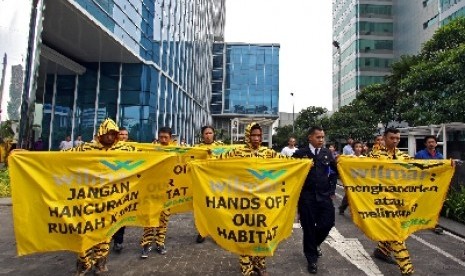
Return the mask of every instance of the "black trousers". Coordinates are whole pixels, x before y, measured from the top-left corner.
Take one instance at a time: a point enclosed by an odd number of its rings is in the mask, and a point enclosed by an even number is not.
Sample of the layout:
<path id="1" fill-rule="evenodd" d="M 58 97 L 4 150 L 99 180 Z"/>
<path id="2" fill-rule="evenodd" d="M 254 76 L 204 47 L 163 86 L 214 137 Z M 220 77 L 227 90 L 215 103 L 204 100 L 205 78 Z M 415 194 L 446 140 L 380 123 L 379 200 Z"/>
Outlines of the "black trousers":
<path id="1" fill-rule="evenodd" d="M 339 210 L 344 211 L 346 210 L 349 205 L 347 195 L 346 193 L 343 198 L 340 207 L 339 205 Z"/>
<path id="2" fill-rule="evenodd" d="M 298 210 L 299 210 L 301 225 L 303 229 L 303 250 L 308 262 L 311 263 L 316 263 L 318 258 L 317 247 L 325 240 L 335 223 L 335 210 L 332 199 L 330 197 L 317 201 L 314 195 L 308 194 L 307 195 L 303 192 L 299 200 Z"/>
<path id="3" fill-rule="evenodd" d="M 113 236 L 114 242 L 115 244 L 119 243 L 117 244 L 122 244 L 124 240 L 125 226 L 122 227 L 116 232 L 115 233 Z"/>

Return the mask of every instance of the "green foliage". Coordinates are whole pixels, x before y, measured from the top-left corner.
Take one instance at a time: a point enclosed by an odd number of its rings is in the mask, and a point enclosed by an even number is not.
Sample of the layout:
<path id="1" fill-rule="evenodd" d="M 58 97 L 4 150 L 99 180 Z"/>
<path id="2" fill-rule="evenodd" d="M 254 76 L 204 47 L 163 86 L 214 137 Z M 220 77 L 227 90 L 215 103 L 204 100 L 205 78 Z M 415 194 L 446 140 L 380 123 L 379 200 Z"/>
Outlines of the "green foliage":
<path id="1" fill-rule="evenodd" d="M 12 129 L 12 121 L 8 120 L 7 121 L 0 123 L 0 138 L 5 139 L 12 139 L 14 135 L 14 133 Z M 3 141 L 4 140 L 0 141 L 3 142 Z"/>
<path id="2" fill-rule="evenodd" d="M 11 195 L 11 190 L 9 174 L 7 169 L 4 169 L 0 170 L 0 197 L 10 197 Z"/>
<path id="3" fill-rule="evenodd" d="M 444 205 L 442 211 L 442 215 L 449 218 L 460 222 L 465 223 L 465 186 L 460 186 L 462 187 L 458 190 L 451 189 L 446 200 L 445 199 Z"/>
<path id="4" fill-rule="evenodd" d="M 276 133 L 273 135 L 272 140 L 276 150 L 279 150 L 286 146 L 287 146 L 287 142 L 290 136 L 293 136 L 292 127 L 292 125 L 288 125 L 284 126 L 275 128 Z"/>
<path id="5" fill-rule="evenodd" d="M 451 50 L 458 47 L 465 42 L 465 17 L 459 17 L 446 25 L 438 29 L 433 36 L 431 40 L 427 41 L 422 48 L 421 54 L 425 59 L 429 59 L 442 52 L 446 51 Z"/>

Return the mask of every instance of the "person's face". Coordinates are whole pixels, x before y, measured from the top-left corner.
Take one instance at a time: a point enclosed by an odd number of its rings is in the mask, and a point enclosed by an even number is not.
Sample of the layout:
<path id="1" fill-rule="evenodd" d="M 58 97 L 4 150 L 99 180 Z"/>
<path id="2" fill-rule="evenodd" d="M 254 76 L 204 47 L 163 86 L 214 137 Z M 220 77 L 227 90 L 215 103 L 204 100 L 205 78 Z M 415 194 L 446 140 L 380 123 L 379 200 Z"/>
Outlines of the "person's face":
<path id="1" fill-rule="evenodd" d="M 324 142 L 325 135 L 323 131 L 316 130 L 314 133 L 308 136 L 309 143 L 313 145 L 312 146 L 316 148 L 320 148 L 323 146 Z"/>
<path id="2" fill-rule="evenodd" d="M 294 147 L 296 143 L 296 140 L 293 138 L 291 138 L 288 140 L 288 144 L 290 147 Z"/>
<path id="3" fill-rule="evenodd" d="M 262 134 L 260 129 L 253 129 L 250 135 L 251 144 L 252 148 L 256 149 L 259 148 L 262 141 Z"/>
<path id="4" fill-rule="evenodd" d="M 428 150 L 434 150 L 436 148 L 437 144 L 438 143 L 434 140 L 436 139 L 430 138 L 426 141 L 425 145 Z"/>
<path id="5" fill-rule="evenodd" d="M 123 141 L 124 142 L 128 140 L 128 131 L 126 130 L 120 130 L 118 134 L 118 137 L 119 141 Z"/>
<path id="6" fill-rule="evenodd" d="M 377 136 L 375 139 L 375 144 L 378 145 L 384 145 L 384 140 L 383 136 Z"/>
<path id="7" fill-rule="evenodd" d="M 354 141 L 353 140 L 352 138 L 349 138 L 347 141 L 348 144 L 352 145 Z"/>
<path id="8" fill-rule="evenodd" d="M 168 133 L 160 132 L 158 135 L 158 140 L 160 144 L 164 146 L 168 146 L 170 144 L 171 140 L 171 135 Z"/>
<path id="9" fill-rule="evenodd" d="M 66 141 L 71 141 L 71 137 L 69 136 L 67 136 L 66 139 Z"/>
<path id="10" fill-rule="evenodd" d="M 118 133 L 119 132 L 113 131 L 111 131 L 103 135 L 98 136 L 99 142 L 104 146 L 109 147 L 113 145 L 116 141 Z"/>
<path id="11" fill-rule="evenodd" d="M 355 155 L 357 155 L 357 156 L 361 154 L 363 150 L 363 145 L 359 143 L 358 143 L 354 145 L 354 150 L 353 148 Z"/>
<path id="12" fill-rule="evenodd" d="M 388 150 L 392 150 L 392 149 L 396 148 L 400 141 L 400 133 L 396 133 L 396 134 L 390 132 L 386 134 L 384 138 L 385 145 Z"/>
<path id="13" fill-rule="evenodd" d="M 80 136 L 77 136 L 77 141 L 81 141 L 82 140 L 82 136 L 78 135 Z"/>
<path id="14" fill-rule="evenodd" d="M 332 145 L 330 145 L 328 149 L 332 152 L 336 151 L 335 150 L 335 147 Z"/>
<path id="15" fill-rule="evenodd" d="M 207 128 L 203 131 L 202 136 L 203 140 L 205 144 L 210 144 L 214 142 L 214 133 L 212 129 L 211 128 Z"/>

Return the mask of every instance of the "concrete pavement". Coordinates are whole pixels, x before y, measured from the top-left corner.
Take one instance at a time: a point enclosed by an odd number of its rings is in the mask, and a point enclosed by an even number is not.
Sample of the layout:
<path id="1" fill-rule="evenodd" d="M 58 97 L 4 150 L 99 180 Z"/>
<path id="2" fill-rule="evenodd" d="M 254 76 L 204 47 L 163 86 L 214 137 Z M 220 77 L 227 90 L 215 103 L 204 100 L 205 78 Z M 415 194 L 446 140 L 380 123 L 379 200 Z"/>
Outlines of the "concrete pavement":
<path id="1" fill-rule="evenodd" d="M 240 275 L 238 257 L 222 249 L 209 239 L 203 244 L 195 244 L 196 232 L 191 214 L 172 215 L 169 225 L 166 245 L 169 252 L 163 256 L 152 252 L 148 259 L 142 261 L 139 257 L 140 252 L 139 241 L 142 232 L 141 228 L 127 228 L 125 238 L 125 248 L 121 254 L 111 253 L 109 259 L 109 272 L 105 275 L 219 275 L 223 276 Z M 400 275 L 397 266 L 386 264 L 370 257 L 376 243 L 366 238 L 352 222 L 347 212 L 345 216 L 336 215 L 336 227 L 322 246 L 323 256 L 319 261 L 319 275 Z M 0 275 L 72 275 L 75 270 L 75 254 L 70 252 L 51 252 L 17 257 L 16 252 L 12 218 L 12 209 L 11 202 L 3 198 L 0 202 L 0 256 Z M 454 235 L 447 231 L 442 235 L 437 235 L 431 231 L 421 231 L 409 238 L 407 243 L 417 275 L 465 275 L 465 239 Z M 290 238 L 279 245 L 274 257 L 267 258 L 268 272 L 272 275 L 309 275 L 306 269 L 306 261 L 302 253 L 302 230 L 296 228 Z M 465 231 L 464 225 L 454 225 L 461 232 Z M 447 221 L 453 226 L 454 222 Z"/>

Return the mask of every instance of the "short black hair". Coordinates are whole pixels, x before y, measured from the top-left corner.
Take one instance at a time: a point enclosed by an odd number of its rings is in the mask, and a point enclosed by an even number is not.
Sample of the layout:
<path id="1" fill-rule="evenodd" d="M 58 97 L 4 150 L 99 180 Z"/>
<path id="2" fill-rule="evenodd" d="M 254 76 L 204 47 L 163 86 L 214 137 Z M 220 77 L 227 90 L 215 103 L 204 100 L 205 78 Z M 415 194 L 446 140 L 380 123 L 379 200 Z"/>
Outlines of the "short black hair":
<path id="1" fill-rule="evenodd" d="M 323 128 L 318 126 L 312 126 L 308 131 L 308 135 L 312 135 L 317 131 L 323 131 Z"/>
<path id="2" fill-rule="evenodd" d="M 436 143 L 437 141 L 437 137 L 434 135 L 426 135 L 424 138 L 424 142 L 426 145 L 426 142 L 430 139 L 434 139 Z"/>
<path id="3" fill-rule="evenodd" d="M 203 135 L 205 130 L 207 129 L 211 129 L 214 133 L 215 131 L 214 127 L 213 127 L 209 125 L 205 125 L 207 126 L 203 126 L 201 129 L 201 134 Z"/>
<path id="4" fill-rule="evenodd" d="M 356 144 L 358 144 L 362 145 L 363 148 L 363 142 L 362 142 L 358 140 L 356 140 L 355 142 L 354 140 L 352 147 L 354 148 Z"/>
<path id="5" fill-rule="evenodd" d="M 257 123 L 255 124 L 251 127 L 250 131 L 251 133 L 254 129 L 258 129 L 262 132 L 260 133 L 264 132 L 262 131 L 262 127 Z"/>
<path id="6" fill-rule="evenodd" d="M 119 131 L 126 131 L 128 130 L 124 127 L 119 127 Z"/>
<path id="7" fill-rule="evenodd" d="M 172 135 L 172 131 L 170 127 L 161 127 L 158 132 L 159 134 L 162 133 L 167 133 L 171 136 Z"/>
<path id="8" fill-rule="evenodd" d="M 399 129 L 390 127 L 391 128 L 386 128 L 384 132 L 384 136 L 387 136 L 388 133 L 396 134 L 401 132 L 400 131 Z"/>

